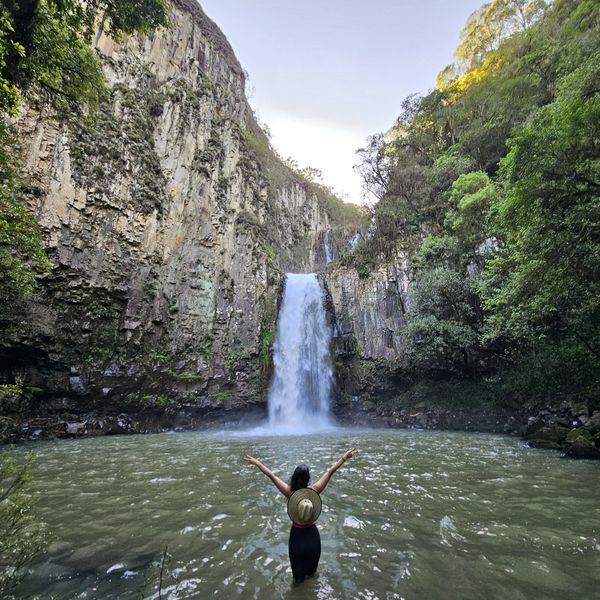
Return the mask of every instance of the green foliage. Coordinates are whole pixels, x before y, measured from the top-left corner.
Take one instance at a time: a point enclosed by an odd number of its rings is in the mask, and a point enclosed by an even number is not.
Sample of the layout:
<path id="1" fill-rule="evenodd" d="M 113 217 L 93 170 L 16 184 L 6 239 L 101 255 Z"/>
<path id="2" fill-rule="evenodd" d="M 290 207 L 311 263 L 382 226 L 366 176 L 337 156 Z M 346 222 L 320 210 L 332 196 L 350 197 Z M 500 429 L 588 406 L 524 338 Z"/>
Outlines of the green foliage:
<path id="1" fill-rule="evenodd" d="M 479 244 L 483 243 L 487 235 L 488 214 L 496 200 L 497 196 L 496 187 L 487 174 L 482 172 L 474 172 L 460 175 L 452 185 L 449 200 L 451 207 L 446 216 L 446 226 L 456 237 L 464 253 L 473 253 Z"/>
<path id="2" fill-rule="evenodd" d="M 460 253 L 458 241 L 456 237 L 451 235 L 444 235 L 440 236 L 431 236 L 425 239 L 420 249 L 413 257 L 413 264 L 417 272 L 421 272 L 432 267 L 444 267 L 448 268 L 460 262 Z"/>
<path id="3" fill-rule="evenodd" d="M 141 397 L 141 401 L 144 406 L 148 408 L 166 408 L 174 404 L 173 400 L 169 399 L 167 396 L 163 395 L 146 394 Z"/>
<path id="4" fill-rule="evenodd" d="M 368 212 L 363 208 L 355 204 L 343 201 L 330 189 L 322 185 L 313 182 L 313 188 L 316 194 L 318 202 L 323 208 L 327 214 L 334 228 L 334 238 L 345 239 L 352 236 L 355 232 L 364 228 L 368 220 Z"/>
<path id="5" fill-rule="evenodd" d="M 410 362 L 421 371 L 458 368 L 491 374 L 505 395 L 520 398 L 565 393 L 565 378 L 576 391 L 597 388 L 600 377 L 600 158 L 600 3 L 593 0 L 556 0 L 553 4 L 535 0 L 493 0 L 471 15 L 457 53 L 460 63 L 441 72 L 437 90 L 424 97 L 409 96 L 393 131 L 385 137 L 376 135 L 362 152 L 362 171 L 367 187 L 381 198 L 373 212 L 375 234 L 361 244 L 346 262 L 353 262 L 360 276 L 367 276 L 383 262 L 394 259 L 400 249 L 410 254 L 416 274 L 415 300 L 407 314 L 407 338 Z"/>
<path id="6" fill-rule="evenodd" d="M 110 36 L 117 37 L 137 31 L 145 32 L 168 24 L 168 0 L 141 0 L 134 2 L 123 0 L 93 0 L 83 3 L 76 0 L 50 0 L 28 1 L 6 0 L 0 14 L 0 110 L 13 113 L 18 104 L 18 96 L 25 92 L 30 98 L 50 104 L 62 111 L 78 110 L 83 106 L 95 109 L 104 92 L 104 82 L 97 59 L 89 44 L 98 23 Z"/>
<path id="7" fill-rule="evenodd" d="M 224 356 L 224 361 L 229 370 L 235 370 L 244 357 L 236 353 L 232 353 Z"/>
<path id="8" fill-rule="evenodd" d="M 534 398 L 548 400 L 571 395 L 575 392 L 598 398 L 597 364 L 590 360 L 589 351 L 575 336 L 569 336 L 556 339 L 537 340 L 533 343 L 527 343 L 524 349 L 511 348 L 503 368 L 499 369 L 492 381 L 498 393 L 518 404 Z"/>
<path id="9" fill-rule="evenodd" d="M 105 92 L 104 79 L 94 51 L 85 42 L 78 31 L 65 20 L 63 10 L 53 2 L 46 0 L 40 0 L 30 23 L 25 24 L 31 29 L 29 33 L 19 38 L 25 49 L 25 57 L 12 67 L 16 70 L 15 79 L 18 85 L 26 90 L 30 99 L 43 103 L 51 104 L 60 111 L 65 112 L 77 111 L 84 105 L 95 111 L 99 100 Z M 23 13 L 17 9 L 16 14 Z"/>
<path id="10" fill-rule="evenodd" d="M 224 390 L 222 391 L 216 392 L 212 392 L 208 394 L 208 397 L 212 399 L 221 400 L 226 400 L 230 398 L 231 398 L 232 394 L 233 394 L 231 390 Z"/>
<path id="11" fill-rule="evenodd" d="M 300 175 L 295 173 L 292 169 L 285 164 L 272 147 L 269 138 L 262 130 L 257 123 L 253 122 L 249 129 L 240 130 L 240 140 L 245 158 L 250 156 L 250 162 L 247 166 L 250 170 L 257 166 L 268 184 L 274 189 L 281 188 L 294 182 L 300 183 L 301 179 Z"/>
<path id="12" fill-rule="evenodd" d="M 478 345 L 481 317 L 477 305 L 477 295 L 471 280 L 460 273 L 443 267 L 437 267 L 420 273 L 411 308 L 408 314 L 406 333 L 409 356 L 413 365 L 419 368 L 459 368 L 467 371 L 471 368 L 471 355 Z"/>
<path id="13" fill-rule="evenodd" d="M 12 132 L 9 127 L 0 121 L 0 301 L 8 303 L 24 296 L 30 295 L 34 288 L 36 274 L 45 273 L 50 269 L 51 264 L 46 256 L 39 228 L 31 213 L 23 202 L 23 190 L 24 182 L 18 172 L 16 143 Z"/>
<path id="14" fill-rule="evenodd" d="M 455 56 L 461 65 L 467 69 L 472 69 L 482 64 L 488 54 L 497 49 L 503 39 L 515 31 L 526 29 L 542 15 L 548 4 L 545 0 L 494 0 L 483 5 L 469 16 L 466 25 L 461 34 L 461 43 L 456 51 Z"/>
<path id="15" fill-rule="evenodd" d="M 30 563 L 47 545 L 47 532 L 45 527 L 34 521 L 35 502 L 29 489 L 29 482 L 33 459 L 30 455 L 25 463 L 21 465 L 5 454 L 0 457 L 0 596 L 7 600 L 14 599 L 14 589 L 24 578 Z"/>
<path id="16" fill-rule="evenodd" d="M 446 195 L 454 182 L 460 175 L 465 174 L 471 171 L 473 167 L 473 162 L 470 157 L 459 154 L 457 146 L 451 146 L 443 151 L 434 159 L 432 176 L 434 189 L 436 194 L 442 196 Z"/>
<path id="17" fill-rule="evenodd" d="M 17 414 L 21 411 L 25 394 L 25 387 L 23 381 L 18 381 L 14 384 L 0 384 L 0 415 Z"/>
<path id="18" fill-rule="evenodd" d="M 11 16 L 6 7 L 2 6 L 0 9 L 0 113 L 4 112 L 13 115 L 17 112 L 20 101 L 19 91 L 16 85 L 9 80 L 5 75 L 5 71 L 8 61 L 14 61 L 16 56 L 23 58 L 25 54 L 25 50 L 22 45 L 13 39 L 15 32 Z"/>
<path id="19" fill-rule="evenodd" d="M 490 264 L 490 286 L 486 305 L 491 313 L 489 332 L 491 336 L 508 335 L 519 337 L 529 336 L 534 328 L 562 330 L 576 336 L 600 359 L 600 348 L 596 343 L 600 330 L 600 96 L 587 100 L 556 102 L 541 111 L 530 127 L 515 134 L 510 143 L 511 149 L 502 166 L 507 188 L 504 200 L 499 204 L 497 220 L 504 243 L 502 251 Z"/>

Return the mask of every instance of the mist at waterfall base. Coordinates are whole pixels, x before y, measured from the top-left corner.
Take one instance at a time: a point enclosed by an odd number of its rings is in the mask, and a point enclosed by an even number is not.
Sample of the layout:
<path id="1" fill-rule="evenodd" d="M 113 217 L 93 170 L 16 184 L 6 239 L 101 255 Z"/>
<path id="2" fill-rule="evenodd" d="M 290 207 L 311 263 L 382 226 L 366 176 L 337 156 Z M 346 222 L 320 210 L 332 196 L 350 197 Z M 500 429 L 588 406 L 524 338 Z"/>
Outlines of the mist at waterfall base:
<path id="1" fill-rule="evenodd" d="M 249 432 L 258 435 L 301 435 L 331 431 L 337 429 L 330 416 L 330 398 L 333 380 L 333 373 L 330 354 L 330 343 L 331 333 L 326 320 L 323 291 L 315 274 L 297 274 L 289 273 L 285 275 L 284 291 L 277 326 L 276 338 L 273 349 L 274 374 L 269 391 L 268 403 L 269 413 L 268 422 Z"/>

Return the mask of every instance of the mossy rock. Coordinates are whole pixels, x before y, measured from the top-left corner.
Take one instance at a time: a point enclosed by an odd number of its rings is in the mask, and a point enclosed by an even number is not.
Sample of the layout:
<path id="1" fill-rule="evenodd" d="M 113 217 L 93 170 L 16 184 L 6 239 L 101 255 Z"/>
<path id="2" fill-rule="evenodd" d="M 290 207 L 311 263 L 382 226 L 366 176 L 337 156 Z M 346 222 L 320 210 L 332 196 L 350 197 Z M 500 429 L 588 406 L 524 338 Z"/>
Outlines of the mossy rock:
<path id="1" fill-rule="evenodd" d="M 586 404 L 582 402 L 571 402 L 570 408 L 570 412 L 573 417 L 583 416 L 581 415 L 587 416 L 589 415 L 588 408 Z"/>
<path id="2" fill-rule="evenodd" d="M 586 424 L 586 428 L 593 434 L 600 433 L 600 411 L 595 411 Z"/>
<path id="3" fill-rule="evenodd" d="M 581 436 L 576 438 L 565 453 L 565 457 L 579 459 L 593 459 L 597 460 L 600 459 L 600 448 L 597 448 L 592 441 Z"/>
<path id="4" fill-rule="evenodd" d="M 577 429 L 572 429 L 567 436 L 565 441 L 570 444 L 574 443 L 580 437 L 591 442 L 592 438 L 592 434 L 587 430 L 582 428 Z"/>
<path id="5" fill-rule="evenodd" d="M 531 441 L 534 447 L 541 447 L 534 444 L 534 442 L 545 441 L 554 442 L 559 444 L 565 440 L 570 432 L 569 428 L 557 425 L 544 427 L 527 437 Z"/>
<path id="6" fill-rule="evenodd" d="M 529 440 L 529 445 L 534 448 L 539 449 L 560 450 L 562 449 L 561 445 L 557 442 L 549 440 L 542 439 Z"/>

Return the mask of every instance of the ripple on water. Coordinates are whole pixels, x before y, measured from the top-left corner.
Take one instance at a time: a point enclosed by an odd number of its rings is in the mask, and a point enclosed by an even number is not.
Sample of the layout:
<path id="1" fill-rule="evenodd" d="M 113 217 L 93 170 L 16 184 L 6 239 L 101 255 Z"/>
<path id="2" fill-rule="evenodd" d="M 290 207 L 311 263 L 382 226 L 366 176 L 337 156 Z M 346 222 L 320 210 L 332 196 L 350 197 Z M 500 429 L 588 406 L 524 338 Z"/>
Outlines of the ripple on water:
<path id="1" fill-rule="evenodd" d="M 599 584 L 597 570 L 600 548 L 600 464 L 562 461 L 557 455 L 523 449 L 518 441 L 503 437 L 432 432 L 338 431 L 325 436 L 249 437 L 245 434 L 181 434 L 94 439 L 36 446 L 38 468 L 33 481 L 38 493 L 40 518 L 48 523 L 56 539 L 25 584 L 22 595 L 99 600 L 158 599 L 157 585 L 164 544 L 169 546 L 162 592 L 163 600 L 218 598 L 291 598 L 295 600 L 347 598 L 403 598 L 407 600 L 473 600 L 485 597 L 536 600 L 562 600 L 570 595 L 594 598 Z M 358 444 L 362 453 L 339 471 L 323 495 L 324 509 L 319 521 L 323 550 L 318 577 L 299 587 L 293 587 L 286 549 L 290 526 L 285 510 L 285 500 L 264 476 L 240 463 L 245 452 L 256 455 L 286 480 L 299 462 L 307 462 L 316 478 L 348 447 Z"/>

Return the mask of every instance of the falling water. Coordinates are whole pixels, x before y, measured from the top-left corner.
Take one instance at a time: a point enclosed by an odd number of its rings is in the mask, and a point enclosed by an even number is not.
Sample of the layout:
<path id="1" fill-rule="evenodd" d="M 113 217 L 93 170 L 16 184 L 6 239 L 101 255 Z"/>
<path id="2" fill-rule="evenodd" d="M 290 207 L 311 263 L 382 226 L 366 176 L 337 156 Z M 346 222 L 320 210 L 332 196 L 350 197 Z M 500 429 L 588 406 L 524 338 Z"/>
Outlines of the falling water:
<path id="1" fill-rule="evenodd" d="M 330 229 L 325 234 L 323 243 L 324 247 L 325 258 L 326 264 L 333 262 L 336 258 L 335 252 L 333 246 L 333 241 Z"/>
<path id="2" fill-rule="evenodd" d="M 276 340 L 274 346 L 274 378 L 269 391 L 269 425 L 271 429 L 280 433 L 306 433 L 330 427 L 329 406 L 332 378 L 329 344 L 331 335 L 326 321 L 322 290 L 315 274 L 286 274 L 283 300 L 278 321 Z"/>

